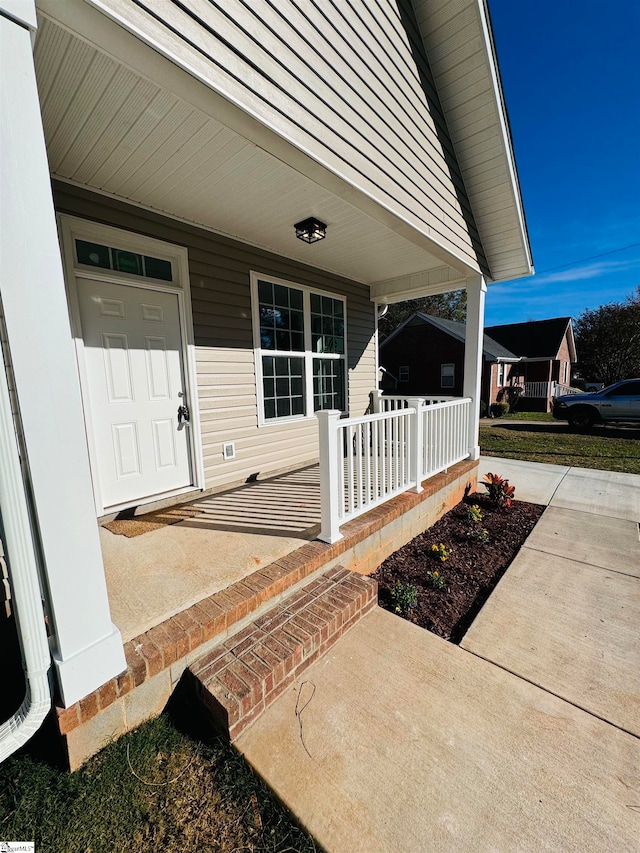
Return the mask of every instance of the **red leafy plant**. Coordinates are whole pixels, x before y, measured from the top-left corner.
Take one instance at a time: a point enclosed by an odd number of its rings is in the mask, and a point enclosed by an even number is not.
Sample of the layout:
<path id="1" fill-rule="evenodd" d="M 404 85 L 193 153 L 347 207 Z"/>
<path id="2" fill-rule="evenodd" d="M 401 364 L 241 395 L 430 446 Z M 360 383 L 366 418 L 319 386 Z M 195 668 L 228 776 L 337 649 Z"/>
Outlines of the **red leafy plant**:
<path id="1" fill-rule="evenodd" d="M 512 502 L 515 491 L 515 487 L 509 485 L 509 480 L 492 473 L 488 473 L 485 477 L 483 484 L 487 490 L 489 499 L 498 507 L 510 507 Z"/>

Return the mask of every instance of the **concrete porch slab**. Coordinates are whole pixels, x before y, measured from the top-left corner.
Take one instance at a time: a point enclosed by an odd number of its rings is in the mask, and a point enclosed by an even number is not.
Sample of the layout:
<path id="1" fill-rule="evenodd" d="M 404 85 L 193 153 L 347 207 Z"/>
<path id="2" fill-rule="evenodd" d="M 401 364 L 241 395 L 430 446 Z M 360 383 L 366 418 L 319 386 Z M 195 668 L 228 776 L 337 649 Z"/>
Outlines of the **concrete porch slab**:
<path id="1" fill-rule="evenodd" d="M 516 558 L 463 639 L 462 647 L 602 718 L 638 736 L 640 729 L 640 580 L 621 573 L 532 550 L 525 546 Z"/>
<path id="2" fill-rule="evenodd" d="M 636 850 L 640 816 L 640 741 L 514 676 L 378 608 L 362 619 L 325 657 L 312 665 L 235 743 L 327 851 L 394 851 L 531 851 Z"/>
<path id="3" fill-rule="evenodd" d="M 499 457 L 481 456 L 478 473 L 479 491 L 483 491 L 480 485 L 486 474 L 491 472 L 507 478 L 516 488 L 516 499 L 543 505 L 548 505 L 563 478 L 569 471 L 569 467 L 510 459 Z"/>
<path id="4" fill-rule="evenodd" d="M 569 557 L 576 561 L 640 577 L 640 541 L 639 528 L 636 522 L 586 513 L 550 506 L 545 511 L 527 540 L 527 548 L 553 555 Z"/>
<path id="5" fill-rule="evenodd" d="M 571 468 L 558 487 L 550 503 L 553 506 L 638 522 L 640 521 L 640 475 L 587 469 Z"/>
<path id="6" fill-rule="evenodd" d="M 304 545 L 306 540 L 301 538 L 209 529 L 191 522 L 182 522 L 133 538 L 113 534 L 104 528 L 99 530 L 112 618 L 126 642 L 201 600 L 243 579 L 260 568 L 274 562 Z"/>

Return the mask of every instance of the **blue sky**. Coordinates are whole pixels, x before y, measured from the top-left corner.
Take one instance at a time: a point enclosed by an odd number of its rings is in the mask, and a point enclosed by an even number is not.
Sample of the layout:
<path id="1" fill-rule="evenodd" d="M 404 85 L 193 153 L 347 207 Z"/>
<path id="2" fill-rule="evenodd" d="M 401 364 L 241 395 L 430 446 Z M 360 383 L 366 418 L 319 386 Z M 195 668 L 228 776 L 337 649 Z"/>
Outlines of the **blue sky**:
<path id="1" fill-rule="evenodd" d="M 610 254 L 614 249 L 640 243 L 640 2 L 636 0 L 489 0 L 491 15 L 536 271 L 536 277 L 489 286 L 486 304 L 486 325 L 577 314 L 607 302 L 622 300 L 640 284 L 640 246 Z"/>

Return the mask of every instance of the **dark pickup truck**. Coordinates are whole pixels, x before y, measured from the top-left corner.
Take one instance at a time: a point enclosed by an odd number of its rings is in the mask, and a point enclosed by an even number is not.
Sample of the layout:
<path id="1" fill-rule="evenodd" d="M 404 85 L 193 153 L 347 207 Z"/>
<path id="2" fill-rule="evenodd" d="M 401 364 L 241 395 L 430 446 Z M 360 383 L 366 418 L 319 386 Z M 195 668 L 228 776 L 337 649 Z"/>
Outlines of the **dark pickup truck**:
<path id="1" fill-rule="evenodd" d="M 553 403 L 553 418 L 567 421 L 576 429 L 587 429 L 595 423 L 602 422 L 623 422 L 640 421 L 640 379 L 632 379 L 619 382 L 595 392 L 558 396 Z"/>

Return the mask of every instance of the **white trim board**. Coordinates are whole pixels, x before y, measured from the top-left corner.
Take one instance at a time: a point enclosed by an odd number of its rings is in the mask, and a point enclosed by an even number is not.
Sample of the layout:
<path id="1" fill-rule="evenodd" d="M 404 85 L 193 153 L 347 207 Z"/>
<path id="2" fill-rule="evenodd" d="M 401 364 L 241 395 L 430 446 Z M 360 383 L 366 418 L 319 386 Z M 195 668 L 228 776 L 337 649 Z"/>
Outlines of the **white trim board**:
<path id="1" fill-rule="evenodd" d="M 58 214 L 58 218 L 72 334 L 74 339 L 82 395 L 85 425 L 92 475 L 95 505 L 98 517 L 121 509 L 153 502 L 163 498 L 203 489 L 205 484 L 204 467 L 200 421 L 189 275 L 188 252 L 186 248 L 120 229 L 65 214 Z M 91 429 L 92 419 L 82 332 L 79 309 L 77 281 L 83 278 L 168 293 L 177 294 L 184 371 L 191 417 L 190 459 L 193 481 L 192 486 L 161 494 L 144 495 L 138 500 L 112 506 L 104 506 L 100 484 L 97 449 Z M 74 242 L 77 239 L 118 247 L 129 251 L 172 261 L 173 281 L 162 281 L 102 268 L 85 266 L 75 261 Z"/>

